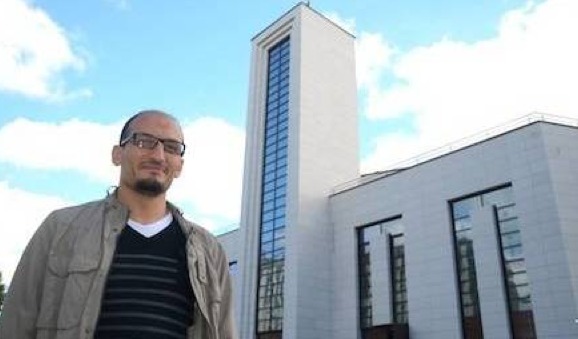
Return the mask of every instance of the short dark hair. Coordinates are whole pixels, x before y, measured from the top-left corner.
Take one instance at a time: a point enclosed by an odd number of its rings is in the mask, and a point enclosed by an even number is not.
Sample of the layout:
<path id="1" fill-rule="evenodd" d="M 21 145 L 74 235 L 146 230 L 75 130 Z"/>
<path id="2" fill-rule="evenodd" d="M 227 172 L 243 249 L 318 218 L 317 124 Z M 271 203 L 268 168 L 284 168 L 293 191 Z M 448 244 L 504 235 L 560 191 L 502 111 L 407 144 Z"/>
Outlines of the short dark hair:
<path id="1" fill-rule="evenodd" d="M 121 131 L 119 140 L 119 144 L 128 138 L 132 133 L 131 124 L 138 118 L 144 115 L 153 114 L 159 114 L 164 116 L 172 120 L 180 127 L 178 120 L 173 116 L 163 111 L 154 109 L 150 109 L 144 110 L 138 112 L 128 119 L 125 123 Z"/>
<path id="2" fill-rule="evenodd" d="M 121 131 L 119 142 L 119 144 L 123 142 L 126 138 L 128 138 L 131 133 L 130 126 L 133 121 L 138 117 L 142 115 L 141 111 L 128 119 L 125 123 Z"/>

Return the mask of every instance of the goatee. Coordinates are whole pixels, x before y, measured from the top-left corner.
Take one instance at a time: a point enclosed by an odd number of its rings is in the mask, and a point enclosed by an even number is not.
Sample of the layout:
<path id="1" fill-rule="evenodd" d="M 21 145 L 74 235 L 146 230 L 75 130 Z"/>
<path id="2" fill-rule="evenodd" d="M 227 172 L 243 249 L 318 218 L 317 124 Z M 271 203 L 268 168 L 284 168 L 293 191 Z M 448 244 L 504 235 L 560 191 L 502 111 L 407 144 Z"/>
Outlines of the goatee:
<path id="1" fill-rule="evenodd" d="M 156 197 L 166 192 L 166 188 L 158 181 L 153 179 L 141 179 L 136 181 L 135 186 L 135 191 L 143 195 L 151 197 Z"/>

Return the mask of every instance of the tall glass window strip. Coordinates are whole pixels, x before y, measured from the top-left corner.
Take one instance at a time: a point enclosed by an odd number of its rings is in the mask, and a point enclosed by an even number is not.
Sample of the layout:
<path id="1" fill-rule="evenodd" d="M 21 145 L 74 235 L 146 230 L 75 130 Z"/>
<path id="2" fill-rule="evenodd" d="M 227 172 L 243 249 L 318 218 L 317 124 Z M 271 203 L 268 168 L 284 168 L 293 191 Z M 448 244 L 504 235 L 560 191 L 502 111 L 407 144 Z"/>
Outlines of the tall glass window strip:
<path id="1" fill-rule="evenodd" d="M 358 229 L 358 275 L 359 297 L 359 317 L 362 339 L 386 336 L 386 325 L 393 323 L 407 323 L 407 302 L 403 227 L 400 217 L 379 223 L 363 227 Z M 391 310 L 389 318 L 384 318 L 386 307 Z M 390 300 L 389 306 L 382 304 L 377 300 Z M 387 285 L 391 286 L 389 296 L 383 295 L 387 290 Z M 385 259 L 389 257 L 389 265 Z"/>
<path id="2" fill-rule="evenodd" d="M 408 323 L 407 300 L 406 280 L 405 269 L 405 252 L 404 237 L 403 233 L 398 233 L 393 235 L 390 234 L 390 263 L 391 271 L 392 301 L 393 319 L 394 323 Z"/>
<path id="3" fill-rule="evenodd" d="M 494 212 L 494 224 L 496 228 L 498 237 L 496 239 L 501 256 L 503 277 L 506 288 L 507 302 L 511 331 L 514 339 L 536 338 L 531 301 L 530 286 L 523 254 L 520 233 L 520 229 L 511 185 L 496 190 L 471 196 L 451 203 L 453 218 L 454 234 L 461 303 L 463 331 L 465 339 L 483 338 L 481 312 L 480 312 L 472 234 L 473 224 L 471 216 L 475 210 L 487 206 L 491 206 Z"/>
<path id="4" fill-rule="evenodd" d="M 371 261 L 370 242 L 367 235 L 372 230 L 365 228 L 358 230 L 358 265 L 359 297 L 359 310 L 360 326 L 362 330 L 371 327 L 373 322 L 372 311 L 372 294 L 371 271 Z"/>
<path id="5" fill-rule="evenodd" d="M 270 49 L 268 53 L 268 73 L 264 135 L 263 173 L 262 180 L 259 263 L 258 269 L 259 285 L 257 299 L 257 334 L 260 339 L 280 338 L 283 325 L 283 285 L 284 281 L 286 192 L 287 180 L 287 156 L 289 81 L 289 65 L 290 39 L 286 38 Z"/>
<path id="6" fill-rule="evenodd" d="M 514 339 L 531 339 L 536 338 L 533 317 L 530 286 L 526 268 L 525 260 L 523 255 L 518 218 L 515 208 L 515 204 L 513 203 L 494 206 L 495 217 L 497 229 L 499 236 L 499 243 L 501 251 L 502 266 L 506 285 L 506 292 L 508 300 L 508 307 L 510 318 L 510 323 Z"/>
<path id="7" fill-rule="evenodd" d="M 462 319 L 462 327 L 464 334 L 464 339 L 479 339 L 483 338 L 476 274 L 474 259 L 472 232 L 472 225 L 470 215 L 479 197 L 473 197 L 452 203 L 453 220 L 454 228 L 454 240 L 456 251 L 457 267 L 460 292 Z"/>

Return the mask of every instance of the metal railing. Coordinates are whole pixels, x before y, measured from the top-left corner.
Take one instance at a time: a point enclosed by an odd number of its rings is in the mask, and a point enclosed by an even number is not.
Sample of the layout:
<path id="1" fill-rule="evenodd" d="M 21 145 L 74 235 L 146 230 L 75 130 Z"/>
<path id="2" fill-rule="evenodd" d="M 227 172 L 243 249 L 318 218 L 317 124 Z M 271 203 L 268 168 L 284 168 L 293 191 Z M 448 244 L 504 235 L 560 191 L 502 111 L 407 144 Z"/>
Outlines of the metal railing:
<path id="1" fill-rule="evenodd" d="M 573 118 L 566 117 L 542 113 L 536 112 L 530 114 L 491 128 L 482 131 L 418 155 L 402 161 L 385 166 L 386 170 L 362 175 L 362 176 L 335 186 L 332 190 L 332 194 L 336 194 L 360 185 L 398 172 L 461 149 L 527 125 L 537 122 L 546 122 L 559 124 L 569 126 L 578 127 L 578 120 Z"/>

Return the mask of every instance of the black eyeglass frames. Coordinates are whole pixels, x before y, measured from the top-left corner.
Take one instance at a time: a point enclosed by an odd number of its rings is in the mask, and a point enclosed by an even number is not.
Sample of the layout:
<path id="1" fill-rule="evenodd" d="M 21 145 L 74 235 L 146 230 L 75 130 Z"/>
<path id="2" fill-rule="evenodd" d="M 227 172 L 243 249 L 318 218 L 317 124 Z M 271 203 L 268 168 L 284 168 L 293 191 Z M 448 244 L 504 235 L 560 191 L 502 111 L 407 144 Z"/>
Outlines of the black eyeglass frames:
<path id="1" fill-rule="evenodd" d="M 160 141 L 163 145 L 164 151 L 170 154 L 176 155 L 183 156 L 185 152 L 185 143 L 172 139 L 166 139 L 158 138 L 154 136 L 147 133 L 141 132 L 135 132 L 120 142 L 121 147 L 125 146 L 129 142 L 130 142 L 137 147 L 142 149 L 153 150 L 158 144 Z"/>

